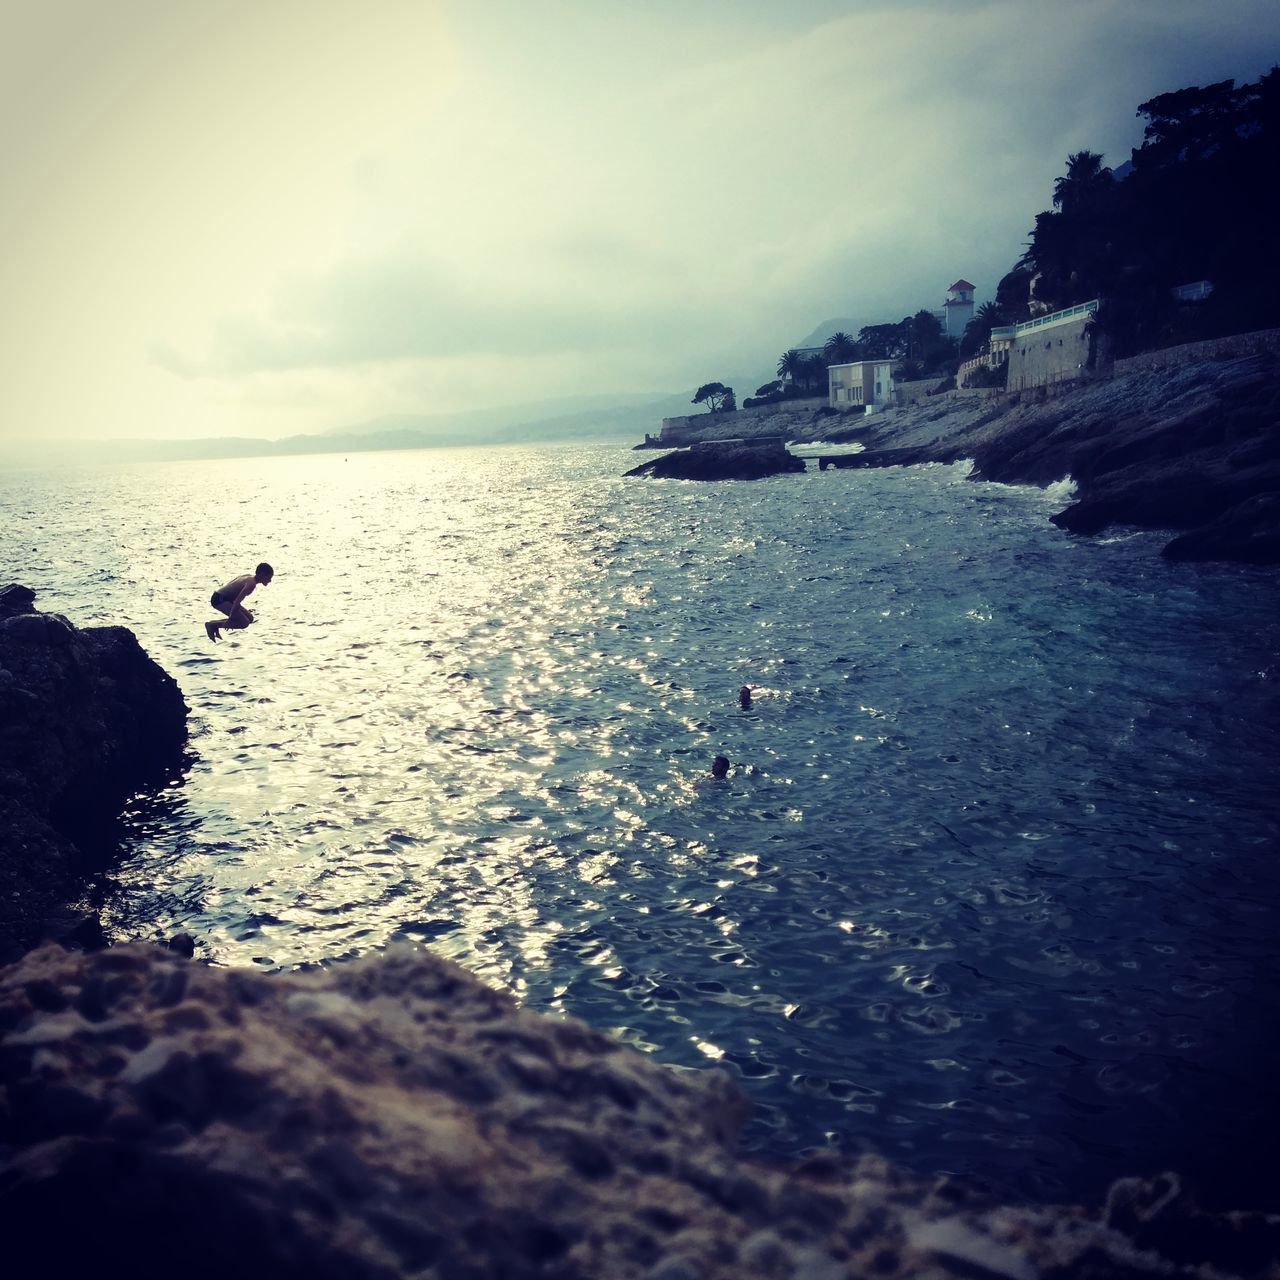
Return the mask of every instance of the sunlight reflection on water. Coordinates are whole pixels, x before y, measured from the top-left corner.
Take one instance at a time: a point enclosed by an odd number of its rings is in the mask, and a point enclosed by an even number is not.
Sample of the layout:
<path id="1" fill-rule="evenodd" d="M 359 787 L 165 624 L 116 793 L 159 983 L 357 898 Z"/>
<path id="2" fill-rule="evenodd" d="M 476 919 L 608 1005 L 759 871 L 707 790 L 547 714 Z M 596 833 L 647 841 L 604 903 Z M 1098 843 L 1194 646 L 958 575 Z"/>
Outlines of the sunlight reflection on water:
<path id="1" fill-rule="evenodd" d="M 629 453 L 595 448 L 426 452 L 137 467 L 5 478 L 0 550 L 10 575 L 78 623 L 124 623 L 180 682 L 191 706 L 192 764 L 181 784 L 135 805 L 108 922 L 121 937 L 191 931 L 206 959 L 280 967 L 332 962 L 395 942 L 432 947 L 538 1007 L 569 1010 L 682 1068 L 716 1062 L 739 1077 L 757 1102 L 748 1143 L 768 1151 L 877 1149 L 925 1173 L 952 1169 L 1014 1195 L 1089 1195 L 1114 1174 L 1197 1163 L 1223 1126 L 1238 1148 L 1272 1132 L 1259 1065 L 1275 1017 L 1276 810 L 1268 787 L 1276 756 L 1276 578 L 1262 571 L 1164 566 L 1146 535 L 1105 545 L 1071 539 L 1049 527 L 1044 494 L 965 483 L 963 468 L 819 473 L 720 487 L 621 480 Z M 278 577 L 254 596 L 260 624 L 214 648 L 200 628 L 211 587 L 262 557 Z M 735 762 L 724 783 L 706 777 L 715 752 Z"/>

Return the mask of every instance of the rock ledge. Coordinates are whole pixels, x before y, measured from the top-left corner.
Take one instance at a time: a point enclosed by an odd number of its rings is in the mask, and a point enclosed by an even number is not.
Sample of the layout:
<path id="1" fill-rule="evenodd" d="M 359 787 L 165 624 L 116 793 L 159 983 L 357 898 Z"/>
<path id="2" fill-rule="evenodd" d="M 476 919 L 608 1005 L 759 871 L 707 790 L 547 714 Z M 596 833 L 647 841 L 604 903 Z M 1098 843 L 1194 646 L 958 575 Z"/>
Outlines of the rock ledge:
<path id="1" fill-rule="evenodd" d="M 733 1145 L 746 1108 L 735 1086 L 716 1071 L 675 1073 L 576 1021 L 528 1012 L 449 962 L 408 946 L 329 969 L 286 975 L 215 969 L 141 943 L 83 955 L 49 944 L 0 974 L 0 1233 L 8 1262 L 38 1260 L 41 1276 L 98 1274 L 219 1280 L 243 1274 L 312 1280 L 411 1277 L 466 1280 L 840 1280 L 844 1277 L 1134 1277 L 1172 1274 L 1275 1276 L 1280 1220 L 1259 1215 L 1202 1216 L 1181 1200 L 1176 1179 L 1118 1183 L 1102 1210 L 1009 1208 L 967 1195 L 949 1183 L 913 1185 L 873 1158 L 847 1164 L 817 1157 L 791 1170 L 737 1157 Z"/>

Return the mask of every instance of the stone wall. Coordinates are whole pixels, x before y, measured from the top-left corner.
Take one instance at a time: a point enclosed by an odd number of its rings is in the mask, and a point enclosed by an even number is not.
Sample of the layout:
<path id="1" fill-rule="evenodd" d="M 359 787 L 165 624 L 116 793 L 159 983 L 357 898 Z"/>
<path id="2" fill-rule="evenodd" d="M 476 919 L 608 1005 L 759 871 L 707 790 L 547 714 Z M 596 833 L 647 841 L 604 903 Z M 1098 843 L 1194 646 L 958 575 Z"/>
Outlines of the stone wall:
<path id="1" fill-rule="evenodd" d="M 1176 346 L 1148 352 L 1114 361 L 1113 371 L 1116 375 L 1181 365 L 1200 360 L 1216 360 L 1261 353 L 1280 354 L 1280 327 Z"/>
<path id="2" fill-rule="evenodd" d="M 1016 335 L 1009 356 L 1007 380 L 1007 391 L 1014 392 L 1085 377 L 1089 350 L 1085 329 L 1092 317 L 1087 314 L 1079 314 L 1059 322 Z"/>

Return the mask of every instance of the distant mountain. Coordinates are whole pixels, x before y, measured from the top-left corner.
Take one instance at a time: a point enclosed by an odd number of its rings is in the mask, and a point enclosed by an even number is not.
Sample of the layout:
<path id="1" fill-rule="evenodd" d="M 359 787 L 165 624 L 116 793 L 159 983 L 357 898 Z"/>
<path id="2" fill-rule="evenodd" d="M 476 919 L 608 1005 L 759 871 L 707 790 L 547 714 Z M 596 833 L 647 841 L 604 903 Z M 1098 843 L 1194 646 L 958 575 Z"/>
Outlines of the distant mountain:
<path id="1" fill-rule="evenodd" d="M 803 339 L 793 344 L 798 349 L 823 346 L 832 335 L 838 332 L 845 332 L 855 339 L 861 328 L 866 327 L 872 321 L 837 318 L 825 321 Z"/>
<path id="2" fill-rule="evenodd" d="M 425 434 L 444 444 L 482 443 L 498 439 L 554 439 L 563 430 L 575 439 L 598 430 L 604 437 L 631 429 L 634 422 L 678 414 L 682 399 L 675 394 L 619 393 L 566 397 L 451 413 L 390 415 L 330 429 L 321 434 L 332 437 L 375 436 L 408 431 Z"/>
<path id="3" fill-rule="evenodd" d="M 646 433 L 658 433 L 663 418 L 697 411 L 686 394 L 623 393 L 570 398 L 450 414 L 420 415 L 390 415 L 313 434 L 301 434 L 274 440 L 222 437 L 181 440 L 70 440 L 35 443 L 13 442 L 4 449 L 10 461 L 22 466 L 109 461 L 167 461 L 423 448 L 437 446 L 489 445 L 565 441 L 640 442 Z"/>
<path id="4" fill-rule="evenodd" d="M 657 432 L 663 418 L 692 410 L 687 397 L 678 395 L 624 394 L 566 398 L 455 413 L 420 415 L 392 415 L 331 429 L 320 437 L 347 448 L 408 447 L 402 444 L 376 445 L 380 439 L 401 440 L 410 435 L 425 444 L 456 445 L 590 439 L 608 440 L 616 437 L 641 438 L 646 431 Z"/>

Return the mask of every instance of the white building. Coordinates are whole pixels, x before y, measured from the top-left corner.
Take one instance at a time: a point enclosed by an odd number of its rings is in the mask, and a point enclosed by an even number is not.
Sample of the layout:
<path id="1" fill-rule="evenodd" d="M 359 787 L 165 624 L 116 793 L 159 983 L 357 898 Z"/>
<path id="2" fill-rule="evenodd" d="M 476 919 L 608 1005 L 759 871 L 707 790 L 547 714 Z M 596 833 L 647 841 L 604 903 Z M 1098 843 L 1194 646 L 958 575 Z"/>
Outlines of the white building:
<path id="1" fill-rule="evenodd" d="M 858 362 L 828 366 L 829 394 L 829 406 L 845 411 L 867 411 L 891 404 L 893 391 L 892 362 L 888 360 L 867 360 Z"/>
<path id="2" fill-rule="evenodd" d="M 946 300 L 941 311 L 935 313 L 942 327 L 944 335 L 959 340 L 974 313 L 974 294 L 975 286 L 962 278 L 953 283 L 949 288 Z"/>

